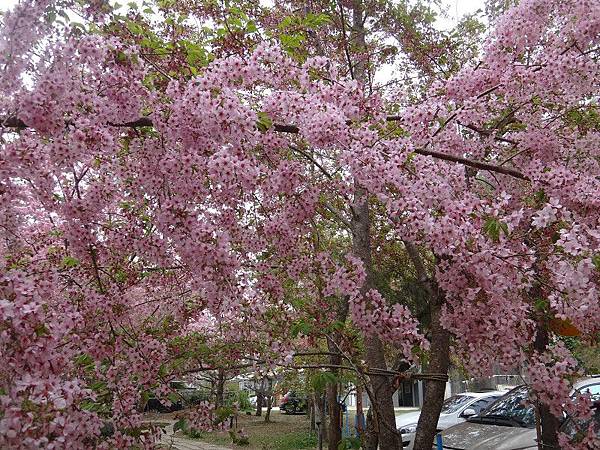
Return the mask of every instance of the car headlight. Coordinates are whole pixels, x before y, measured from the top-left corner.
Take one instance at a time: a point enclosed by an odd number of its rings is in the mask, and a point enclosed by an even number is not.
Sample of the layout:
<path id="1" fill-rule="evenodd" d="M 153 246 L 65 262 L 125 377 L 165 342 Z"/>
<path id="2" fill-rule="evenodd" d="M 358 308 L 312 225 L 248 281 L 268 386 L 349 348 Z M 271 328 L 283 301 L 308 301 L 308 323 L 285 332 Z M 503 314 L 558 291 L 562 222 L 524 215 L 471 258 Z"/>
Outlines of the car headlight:
<path id="1" fill-rule="evenodd" d="M 418 423 L 412 423 L 414 424 L 405 425 L 398 429 L 401 434 L 403 434 L 415 433 L 416 432 L 417 424 Z"/>

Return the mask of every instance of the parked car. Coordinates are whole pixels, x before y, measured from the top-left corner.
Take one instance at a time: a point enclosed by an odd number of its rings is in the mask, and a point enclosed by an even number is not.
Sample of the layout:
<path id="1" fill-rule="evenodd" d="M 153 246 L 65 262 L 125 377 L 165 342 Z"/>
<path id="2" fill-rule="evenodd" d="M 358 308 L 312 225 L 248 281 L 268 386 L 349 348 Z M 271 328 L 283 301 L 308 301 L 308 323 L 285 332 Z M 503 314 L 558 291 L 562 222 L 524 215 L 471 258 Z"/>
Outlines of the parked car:
<path id="1" fill-rule="evenodd" d="M 443 447 L 447 449 L 460 450 L 514 450 L 537 449 L 535 422 L 535 410 L 533 405 L 528 404 L 529 390 L 527 386 L 518 386 L 496 401 L 478 415 L 470 417 L 464 423 L 453 426 L 442 432 Z M 584 393 L 589 393 L 593 399 L 600 399 L 600 376 L 594 376 L 580 380 L 574 384 L 573 396 L 578 391 Z"/>
<path id="2" fill-rule="evenodd" d="M 307 413 L 308 409 L 308 405 L 307 398 L 298 394 L 294 391 L 290 391 L 285 394 L 281 402 L 280 406 L 280 410 L 287 414 L 303 414 Z"/>
<path id="3" fill-rule="evenodd" d="M 449 398 L 444 401 L 437 427 L 439 431 L 465 421 L 469 417 L 477 414 L 506 393 L 506 391 L 489 391 L 487 392 L 468 392 L 456 395 Z M 420 415 L 420 411 L 416 411 L 396 416 L 396 426 L 402 435 L 403 448 L 407 450 L 412 450 L 414 442 L 416 428 Z"/>
<path id="4" fill-rule="evenodd" d="M 257 396 L 255 395 L 250 395 L 248 399 L 251 405 L 255 408 L 257 405 Z"/>
<path id="5" fill-rule="evenodd" d="M 195 387 L 188 384 L 184 381 L 170 381 L 169 386 L 175 395 L 172 396 L 172 403 L 168 407 L 161 403 L 157 398 L 153 396 L 149 398 L 145 409 L 161 412 L 170 412 L 180 410 L 187 406 L 191 406 L 209 398 L 208 395 Z"/>
<path id="6" fill-rule="evenodd" d="M 596 437 L 600 440 L 600 401 L 596 401 L 594 404 L 594 414 L 590 419 L 584 420 L 579 420 L 572 418 L 568 418 L 563 424 L 560 431 L 568 436 L 572 442 L 580 443 L 585 437 L 585 433 L 581 430 L 587 430 L 590 425 L 594 427 Z"/>

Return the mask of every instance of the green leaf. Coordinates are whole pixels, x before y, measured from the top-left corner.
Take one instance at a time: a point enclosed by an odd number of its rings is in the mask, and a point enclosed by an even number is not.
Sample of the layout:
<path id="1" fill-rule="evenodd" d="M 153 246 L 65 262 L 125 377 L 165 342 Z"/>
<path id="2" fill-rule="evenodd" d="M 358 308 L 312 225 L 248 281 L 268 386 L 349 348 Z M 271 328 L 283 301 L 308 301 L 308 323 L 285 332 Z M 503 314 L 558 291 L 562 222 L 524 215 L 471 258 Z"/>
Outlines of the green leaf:
<path id="1" fill-rule="evenodd" d="M 87 411 L 94 412 L 98 412 L 99 408 L 100 410 L 100 406 L 98 403 L 91 400 L 83 400 L 80 405 L 81 409 Z"/>
<path id="2" fill-rule="evenodd" d="M 296 322 L 291 325 L 290 329 L 291 337 L 295 338 L 300 334 L 308 335 L 311 331 L 313 327 L 310 323 L 307 323 L 304 319 L 300 319 Z"/>
<path id="3" fill-rule="evenodd" d="M 332 329 L 335 330 L 341 330 L 345 327 L 345 323 L 342 321 L 338 320 L 334 322 L 333 322 L 331 326 Z"/>
<path id="4" fill-rule="evenodd" d="M 242 28 L 243 26 L 243 24 L 240 18 L 236 17 L 230 17 L 227 22 L 230 25 L 237 29 Z"/>
<path id="5" fill-rule="evenodd" d="M 314 29 L 331 22 L 330 17 L 326 14 L 320 13 L 322 14 L 314 14 L 310 13 L 303 19 L 303 25 L 310 29 Z"/>
<path id="6" fill-rule="evenodd" d="M 128 21 L 126 26 L 131 33 L 135 35 L 139 35 L 143 33 L 143 30 L 141 26 L 136 23 L 132 21 Z"/>
<path id="7" fill-rule="evenodd" d="M 34 329 L 36 336 L 40 337 L 44 336 L 48 336 L 50 333 L 48 329 L 45 325 L 46 324 L 39 324 Z"/>
<path id="8" fill-rule="evenodd" d="M 48 24 L 52 24 L 56 19 L 56 15 L 57 16 L 55 11 L 51 11 L 46 15 L 45 19 Z"/>
<path id="9" fill-rule="evenodd" d="M 160 366 L 158 372 L 159 377 L 165 377 L 168 371 L 167 367 L 164 364 Z"/>
<path id="10" fill-rule="evenodd" d="M 120 208 L 124 211 L 128 211 L 132 209 L 133 209 L 133 204 L 130 202 L 126 201 L 122 201 L 120 204 Z"/>
<path id="11" fill-rule="evenodd" d="M 535 298 L 534 306 L 535 310 L 540 311 L 547 311 L 549 307 L 549 302 L 545 299 L 541 298 L 537 298 L 536 300 Z"/>
<path id="12" fill-rule="evenodd" d="M 361 441 L 359 437 L 345 437 L 339 442 L 338 446 L 338 450 L 346 450 L 357 449 L 357 450 L 361 448 Z"/>
<path id="13" fill-rule="evenodd" d="M 55 237 L 61 237 L 63 234 L 62 230 L 54 229 L 49 232 L 49 234 L 50 236 Z"/>
<path id="14" fill-rule="evenodd" d="M 215 410 L 216 415 L 216 419 L 215 420 L 217 424 L 222 423 L 228 418 L 235 413 L 232 407 L 226 406 L 222 406 L 224 407 L 220 407 Z"/>
<path id="15" fill-rule="evenodd" d="M 150 397 L 150 393 L 147 391 L 143 391 L 141 394 L 141 403 L 145 405 L 148 401 Z"/>
<path id="16" fill-rule="evenodd" d="M 279 38 L 281 43 L 285 50 L 289 52 L 298 48 L 301 46 L 304 40 L 304 36 L 300 34 L 295 34 L 291 35 L 285 34 L 279 35 Z"/>
<path id="17" fill-rule="evenodd" d="M 94 362 L 93 358 L 88 354 L 84 353 L 79 355 L 74 358 L 74 361 L 77 366 L 84 367 L 88 366 L 94 363 Z"/>
<path id="18" fill-rule="evenodd" d="M 128 277 L 126 272 L 120 269 L 116 271 L 114 275 L 115 280 L 119 283 L 124 283 L 127 279 Z"/>
<path id="19" fill-rule="evenodd" d="M 600 271 L 600 253 L 599 253 L 592 256 L 592 262 L 597 270 Z"/>
<path id="20" fill-rule="evenodd" d="M 107 390 L 107 386 L 106 382 L 102 381 L 96 381 L 92 383 L 91 383 L 89 387 L 95 392 L 103 392 Z"/>
<path id="21" fill-rule="evenodd" d="M 483 227 L 483 232 L 489 236 L 493 241 L 498 242 L 500 238 L 500 234 L 501 230 L 507 237 L 509 233 L 508 225 L 504 222 L 498 220 L 494 218 L 488 218 L 485 223 Z"/>
<path id="22" fill-rule="evenodd" d="M 185 47 L 187 52 L 186 59 L 189 65 L 194 65 L 199 62 L 203 65 L 206 61 L 206 54 L 204 49 L 196 44 L 191 43 Z"/>
<path id="23" fill-rule="evenodd" d="M 322 392 L 328 384 L 333 384 L 337 382 L 337 379 L 336 375 L 330 372 L 319 372 L 312 378 L 312 386 L 314 390 L 318 392 Z"/>
<path id="24" fill-rule="evenodd" d="M 249 33 L 253 33 L 257 31 L 257 27 L 255 23 L 256 22 L 251 21 L 246 24 L 246 32 Z"/>
<path id="25" fill-rule="evenodd" d="M 548 200 L 548 198 L 544 191 L 545 190 L 539 190 L 534 193 L 534 201 L 538 204 L 540 205 L 546 203 Z"/>
<path id="26" fill-rule="evenodd" d="M 279 23 L 278 28 L 283 29 L 284 29 L 291 26 L 292 25 L 294 21 L 294 17 L 292 16 L 287 16 Z"/>
<path id="27" fill-rule="evenodd" d="M 62 260 L 61 264 L 63 268 L 72 268 L 78 266 L 80 262 L 79 260 L 73 257 L 69 256 L 65 256 Z"/>
<path id="28" fill-rule="evenodd" d="M 269 117 L 267 113 L 263 112 L 258 112 L 257 115 L 257 119 L 256 125 L 259 131 L 264 132 L 265 132 L 272 127 L 273 123 L 271 118 Z"/>
<path id="29" fill-rule="evenodd" d="M 174 424 L 173 428 L 174 432 L 185 429 L 186 423 L 186 422 L 185 418 L 181 418 Z"/>

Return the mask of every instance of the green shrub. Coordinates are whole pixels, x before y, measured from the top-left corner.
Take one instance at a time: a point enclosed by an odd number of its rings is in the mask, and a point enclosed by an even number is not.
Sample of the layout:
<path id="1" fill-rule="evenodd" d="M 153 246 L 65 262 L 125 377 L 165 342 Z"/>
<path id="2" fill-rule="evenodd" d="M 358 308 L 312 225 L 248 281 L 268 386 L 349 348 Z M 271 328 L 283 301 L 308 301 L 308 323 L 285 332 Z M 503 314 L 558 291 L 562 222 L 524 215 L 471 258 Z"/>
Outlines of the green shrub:
<path id="1" fill-rule="evenodd" d="M 249 393 L 246 391 L 239 391 L 238 394 L 237 398 L 237 402 L 239 406 L 239 410 L 243 412 L 252 411 L 253 407 L 249 399 Z"/>
<path id="2" fill-rule="evenodd" d="M 247 434 L 241 429 L 235 430 L 231 429 L 230 431 L 229 429 L 229 435 L 232 441 L 232 443 L 240 446 L 244 446 L 249 445 L 249 438 Z"/>

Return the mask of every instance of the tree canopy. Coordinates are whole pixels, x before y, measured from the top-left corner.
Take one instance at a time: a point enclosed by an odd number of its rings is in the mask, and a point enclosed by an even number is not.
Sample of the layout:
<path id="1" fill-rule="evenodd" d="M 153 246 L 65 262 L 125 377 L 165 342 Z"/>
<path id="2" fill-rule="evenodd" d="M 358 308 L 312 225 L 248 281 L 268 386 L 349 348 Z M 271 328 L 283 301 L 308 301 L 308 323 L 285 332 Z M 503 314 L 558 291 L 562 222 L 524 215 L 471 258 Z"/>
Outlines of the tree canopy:
<path id="1" fill-rule="evenodd" d="M 423 366 L 430 386 L 443 386 L 451 353 L 474 375 L 490 374 L 494 366 L 525 368 L 542 415 L 589 414 L 589 398 L 569 398 L 570 384 L 581 368 L 559 336 L 566 327 L 588 343 L 597 342 L 600 331 L 600 128 L 599 103 L 600 3 L 586 0 L 523 0 L 514 6 L 491 4 L 490 26 L 469 17 L 451 31 L 437 31 L 432 4 L 378 0 L 237 2 L 155 0 L 123 7 L 100 0 L 24 0 L 2 16 L 0 35 L 0 116 L 3 142 L 0 152 L 0 402 L 0 446 L 14 448 L 153 448 L 161 432 L 143 425 L 138 404 L 151 393 L 168 402 L 169 382 L 182 374 L 249 363 L 259 370 L 315 364 L 301 352 L 317 348 L 333 370 L 351 370 L 372 394 L 381 426 L 366 448 L 400 448 L 389 407 L 392 379 L 402 371 L 389 358 Z M 188 419 L 200 426 L 212 423 L 211 408 L 196 410 Z M 590 433 L 578 443 L 558 435 L 562 448 L 588 448 L 594 438 Z M 376 81 L 384 64 L 395 68 L 388 81 Z M 422 431 L 423 442 L 431 444 L 434 430 Z"/>

